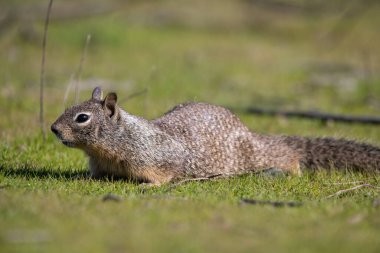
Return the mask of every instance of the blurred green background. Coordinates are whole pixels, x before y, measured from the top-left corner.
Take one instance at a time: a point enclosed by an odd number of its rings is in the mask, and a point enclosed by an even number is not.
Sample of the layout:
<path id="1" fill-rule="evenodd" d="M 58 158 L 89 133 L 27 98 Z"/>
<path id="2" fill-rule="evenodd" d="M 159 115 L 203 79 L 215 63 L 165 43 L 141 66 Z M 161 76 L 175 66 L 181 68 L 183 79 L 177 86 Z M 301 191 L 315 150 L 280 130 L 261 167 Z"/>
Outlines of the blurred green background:
<path id="1" fill-rule="evenodd" d="M 378 1 L 319 1 L 283 0 L 199 1 L 62 1 L 56 0 L 53 4 L 49 29 L 46 56 L 46 113 L 48 126 L 64 109 L 63 96 L 70 82 L 70 76 L 74 74 L 74 80 L 67 105 L 74 103 L 74 85 L 79 84 L 81 100 L 89 98 L 92 87 L 102 85 L 105 91 L 117 91 L 122 102 L 121 106 L 134 113 L 151 118 L 158 116 L 179 102 L 190 101 L 203 101 L 233 107 L 258 106 L 269 108 L 313 110 L 341 113 L 379 115 L 380 110 L 379 45 L 380 5 Z M 21 131 L 26 134 L 32 134 L 38 131 L 38 97 L 43 25 L 48 1 L 4 1 L 0 2 L 0 75 L 1 117 L 0 126 L 3 139 L 10 132 Z M 88 33 L 92 36 L 80 77 L 75 77 Z M 123 97 L 147 88 L 147 94 L 126 102 Z"/>

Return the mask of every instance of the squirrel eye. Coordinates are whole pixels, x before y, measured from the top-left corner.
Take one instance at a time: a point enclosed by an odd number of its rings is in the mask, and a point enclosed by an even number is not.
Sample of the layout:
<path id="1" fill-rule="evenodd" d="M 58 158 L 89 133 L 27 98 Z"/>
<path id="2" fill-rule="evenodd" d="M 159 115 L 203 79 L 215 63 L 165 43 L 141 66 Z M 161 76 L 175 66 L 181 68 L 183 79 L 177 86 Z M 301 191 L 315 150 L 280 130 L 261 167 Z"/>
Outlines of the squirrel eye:
<path id="1" fill-rule="evenodd" d="M 82 123 L 86 122 L 89 118 L 89 115 L 85 114 L 80 114 L 76 117 L 75 121 L 78 123 Z"/>

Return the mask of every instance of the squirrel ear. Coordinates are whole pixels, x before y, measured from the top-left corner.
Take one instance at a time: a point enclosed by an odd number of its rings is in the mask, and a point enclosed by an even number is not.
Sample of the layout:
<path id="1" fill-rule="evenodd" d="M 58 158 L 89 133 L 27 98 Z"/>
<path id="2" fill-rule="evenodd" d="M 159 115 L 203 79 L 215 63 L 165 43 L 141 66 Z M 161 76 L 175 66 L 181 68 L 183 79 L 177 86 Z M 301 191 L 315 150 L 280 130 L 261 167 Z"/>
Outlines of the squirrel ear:
<path id="1" fill-rule="evenodd" d="M 104 102 L 104 108 L 108 116 L 110 117 L 117 116 L 118 113 L 117 108 L 117 97 L 116 93 L 110 93 L 105 97 Z M 118 117 L 114 117 L 116 118 Z"/>
<path id="2" fill-rule="evenodd" d="M 98 100 L 102 100 L 103 94 L 103 93 L 100 87 L 95 87 L 92 93 L 92 99 Z"/>

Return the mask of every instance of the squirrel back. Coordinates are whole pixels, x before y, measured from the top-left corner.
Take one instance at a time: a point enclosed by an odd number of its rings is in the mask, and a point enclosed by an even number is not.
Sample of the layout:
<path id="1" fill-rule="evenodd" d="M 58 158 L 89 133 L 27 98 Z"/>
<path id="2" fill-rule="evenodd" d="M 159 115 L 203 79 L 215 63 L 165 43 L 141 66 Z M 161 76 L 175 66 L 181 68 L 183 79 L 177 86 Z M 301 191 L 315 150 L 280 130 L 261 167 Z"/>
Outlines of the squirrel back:
<path id="1" fill-rule="evenodd" d="M 231 175 L 273 168 L 296 174 L 301 174 L 302 170 L 324 168 L 328 169 L 333 168 L 366 172 L 380 172 L 380 148 L 351 141 L 329 138 L 311 138 L 261 135 L 252 132 L 231 112 L 225 108 L 204 103 L 191 103 L 178 105 L 161 117 L 151 121 L 130 114 L 117 106 L 117 97 L 116 93 L 109 93 L 103 100 L 101 89 L 95 88 L 91 99 L 67 109 L 50 128 L 65 145 L 81 149 L 89 156 L 89 165 L 92 176 L 97 177 L 108 176 L 130 178 L 138 181 L 159 184 L 186 177 L 205 177 L 217 175 Z"/>

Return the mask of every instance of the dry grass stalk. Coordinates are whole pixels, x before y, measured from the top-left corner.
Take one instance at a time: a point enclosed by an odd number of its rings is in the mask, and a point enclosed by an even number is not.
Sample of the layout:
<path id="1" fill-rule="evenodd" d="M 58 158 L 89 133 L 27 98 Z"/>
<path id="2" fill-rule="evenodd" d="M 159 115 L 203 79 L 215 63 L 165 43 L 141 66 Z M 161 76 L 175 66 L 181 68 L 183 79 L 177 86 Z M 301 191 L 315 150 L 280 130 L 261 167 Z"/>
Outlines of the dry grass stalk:
<path id="1" fill-rule="evenodd" d="M 374 186 L 370 184 L 366 183 L 365 184 L 361 184 L 353 187 L 351 188 L 340 190 L 337 192 L 326 197 L 326 198 L 330 198 L 339 196 L 345 193 L 357 190 L 358 189 L 366 187 L 375 189 L 379 191 L 380 191 L 380 187 Z"/>
<path id="2" fill-rule="evenodd" d="M 86 58 L 89 44 L 91 40 L 91 34 L 87 34 L 85 45 L 83 49 L 82 54 L 78 68 L 78 69 L 75 76 L 76 76 L 75 96 L 75 103 L 78 103 L 79 101 L 79 89 L 81 78 L 84 62 Z"/>
<path id="3" fill-rule="evenodd" d="M 49 3 L 46 16 L 44 30 L 42 45 L 42 55 L 41 62 L 40 83 L 40 125 L 43 138 L 44 142 L 46 139 L 46 133 L 44 117 L 44 93 L 45 73 L 45 61 L 46 49 L 47 33 L 49 22 L 52 4 L 54 0 L 50 0 Z"/>

